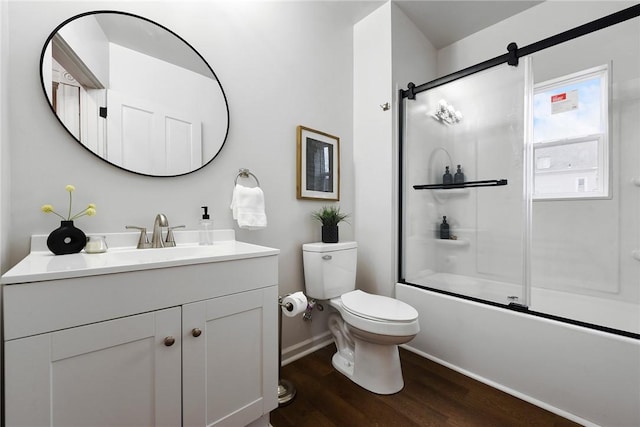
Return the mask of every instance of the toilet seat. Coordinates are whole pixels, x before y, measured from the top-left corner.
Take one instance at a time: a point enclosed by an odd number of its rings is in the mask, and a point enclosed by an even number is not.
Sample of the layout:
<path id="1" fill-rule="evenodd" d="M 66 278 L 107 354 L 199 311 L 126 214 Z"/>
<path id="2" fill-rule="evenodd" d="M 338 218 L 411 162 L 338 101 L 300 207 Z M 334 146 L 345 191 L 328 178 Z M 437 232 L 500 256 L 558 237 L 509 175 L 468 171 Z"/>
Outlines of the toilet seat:
<path id="1" fill-rule="evenodd" d="M 342 295 L 341 298 L 344 309 L 357 316 L 377 321 L 390 322 L 410 322 L 418 318 L 418 313 L 413 307 L 401 301 L 391 298 L 379 295 L 370 294 L 359 290 L 355 290 Z"/>
<path id="2" fill-rule="evenodd" d="M 395 304 L 392 298 L 368 294 L 362 291 L 356 290 L 344 294 L 340 297 L 334 298 L 330 300 L 330 305 L 339 311 L 343 319 L 348 325 L 369 333 L 392 336 L 414 336 L 420 331 L 417 312 L 409 305 L 399 301 L 398 307 L 402 307 L 394 317 L 404 320 L 383 319 L 380 313 L 390 313 L 384 309 L 395 306 Z M 372 315 L 374 307 L 367 309 L 363 308 L 367 301 L 375 301 L 385 306 L 380 312 Z M 345 300 L 349 303 L 353 303 L 350 310 L 345 305 Z M 370 297 L 378 297 L 387 301 L 382 303 L 376 298 L 368 298 Z M 363 314 L 355 313 L 354 306 Z M 404 309 L 406 304 L 407 309 Z"/>

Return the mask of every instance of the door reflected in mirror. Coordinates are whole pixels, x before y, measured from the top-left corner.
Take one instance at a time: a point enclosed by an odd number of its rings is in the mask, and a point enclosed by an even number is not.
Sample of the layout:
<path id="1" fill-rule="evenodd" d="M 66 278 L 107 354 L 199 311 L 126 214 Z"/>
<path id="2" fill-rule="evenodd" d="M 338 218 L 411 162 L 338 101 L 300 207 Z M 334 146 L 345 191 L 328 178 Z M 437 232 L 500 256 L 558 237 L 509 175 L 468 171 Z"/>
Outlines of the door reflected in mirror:
<path id="1" fill-rule="evenodd" d="M 41 57 L 41 75 L 43 88 L 52 110 L 65 129 L 81 144 L 97 156 L 118 167 L 140 174 L 152 176 L 179 176 L 198 170 L 213 160 L 224 144 L 228 133 L 229 119 L 228 105 L 223 89 L 212 69 L 196 50 L 175 33 L 145 18 L 122 12 L 101 11 L 82 14 L 69 19 L 56 28 L 46 41 Z"/>

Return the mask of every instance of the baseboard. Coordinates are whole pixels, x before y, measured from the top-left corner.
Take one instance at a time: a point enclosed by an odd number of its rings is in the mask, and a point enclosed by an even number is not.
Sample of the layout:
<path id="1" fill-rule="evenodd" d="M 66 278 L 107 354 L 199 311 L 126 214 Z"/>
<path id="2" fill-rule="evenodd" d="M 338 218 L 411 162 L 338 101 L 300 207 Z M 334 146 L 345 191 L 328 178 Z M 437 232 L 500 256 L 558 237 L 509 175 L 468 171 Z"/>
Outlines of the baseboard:
<path id="1" fill-rule="evenodd" d="M 282 367 L 320 349 L 328 345 L 333 343 L 333 339 L 329 330 L 323 333 L 301 342 L 281 350 L 282 352 Z"/>
<path id="2" fill-rule="evenodd" d="M 462 374 L 466 376 L 490 386 L 548 411 L 586 427 L 600 427 L 600 426 L 556 407 L 510 388 L 464 369 L 405 344 L 400 346 L 407 350 Z"/>

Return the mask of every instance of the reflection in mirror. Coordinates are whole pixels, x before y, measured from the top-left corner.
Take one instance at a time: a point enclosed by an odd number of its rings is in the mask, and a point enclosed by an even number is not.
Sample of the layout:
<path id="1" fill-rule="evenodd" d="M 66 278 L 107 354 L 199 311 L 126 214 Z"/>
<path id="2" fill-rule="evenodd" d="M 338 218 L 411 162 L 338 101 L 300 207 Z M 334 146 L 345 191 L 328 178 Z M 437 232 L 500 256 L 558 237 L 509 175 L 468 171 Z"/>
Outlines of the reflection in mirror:
<path id="1" fill-rule="evenodd" d="M 53 112 L 69 133 L 91 152 L 115 166 L 144 175 L 157 176 L 178 176 L 197 170 L 210 162 L 222 148 L 228 132 L 229 117 L 226 96 L 215 74 L 200 54 L 175 33 L 147 19 L 123 12 L 102 11 L 82 14 L 69 19 L 53 31 L 44 46 L 41 58 L 42 85 Z"/>

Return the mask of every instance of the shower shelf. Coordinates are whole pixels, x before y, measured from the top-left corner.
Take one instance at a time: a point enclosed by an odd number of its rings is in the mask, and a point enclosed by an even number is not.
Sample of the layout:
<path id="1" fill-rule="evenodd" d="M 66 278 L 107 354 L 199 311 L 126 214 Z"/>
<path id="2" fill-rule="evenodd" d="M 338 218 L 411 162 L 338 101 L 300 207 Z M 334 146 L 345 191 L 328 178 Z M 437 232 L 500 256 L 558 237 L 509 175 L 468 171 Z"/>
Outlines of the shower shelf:
<path id="1" fill-rule="evenodd" d="M 417 190 L 430 189 L 441 189 L 448 190 L 464 188 L 481 187 L 499 186 L 503 186 L 507 185 L 507 179 L 500 179 L 498 180 L 492 180 L 470 181 L 460 183 L 450 184 L 434 184 L 418 185 L 414 185 L 413 188 Z"/>
<path id="2" fill-rule="evenodd" d="M 469 241 L 464 239 L 436 239 L 437 244 L 439 244 L 447 246 L 462 247 L 467 246 L 469 245 Z"/>

